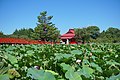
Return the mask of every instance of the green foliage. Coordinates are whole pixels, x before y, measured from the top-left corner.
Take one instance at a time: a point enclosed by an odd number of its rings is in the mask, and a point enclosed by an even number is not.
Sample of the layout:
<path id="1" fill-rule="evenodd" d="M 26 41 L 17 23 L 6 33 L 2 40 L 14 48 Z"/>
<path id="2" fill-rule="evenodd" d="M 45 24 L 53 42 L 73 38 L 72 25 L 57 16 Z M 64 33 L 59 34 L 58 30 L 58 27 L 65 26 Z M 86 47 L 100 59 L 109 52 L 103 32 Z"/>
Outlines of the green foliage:
<path id="1" fill-rule="evenodd" d="M 27 76 L 33 78 L 31 79 L 44 80 L 55 80 L 55 77 L 49 72 L 48 71 L 46 72 L 43 70 L 38 70 L 33 68 L 29 68 L 28 71 Z"/>
<path id="2" fill-rule="evenodd" d="M 73 71 L 75 70 L 73 66 L 72 68 L 71 66 L 64 63 L 59 64 L 63 67 L 63 70 L 67 70 L 66 74 L 65 72 L 65 77 L 70 80 L 82 80 L 81 76 L 76 72 Z"/>
<path id="3" fill-rule="evenodd" d="M 9 80 L 9 76 L 10 75 L 6 74 L 10 67 L 5 67 L 4 63 L 2 62 L 0 62 L 0 80 Z"/>
<path id="4" fill-rule="evenodd" d="M 83 65 L 82 67 L 83 68 L 78 70 L 81 70 L 77 72 L 81 75 L 83 75 L 87 78 L 91 78 L 94 71 L 94 70 L 87 65 Z"/>
<path id="5" fill-rule="evenodd" d="M 119 59 L 120 55 L 119 51 L 120 45 L 118 44 L 91 44 L 71 45 L 53 45 L 55 46 L 47 45 L 8 45 L 2 44 L 4 45 L 0 45 L 0 80 L 5 80 L 3 79 L 10 80 L 34 80 L 32 79 L 39 80 L 84 80 L 106 80 L 117 79 L 119 80 L 120 68 L 120 61 Z"/>
<path id="6" fill-rule="evenodd" d="M 0 33 L 0 37 L 4 37 L 4 35 L 2 31 Z"/>
<path id="7" fill-rule="evenodd" d="M 108 43 L 119 43 L 120 41 L 120 29 L 115 28 L 111 27 L 110 27 L 105 31 L 101 32 L 100 35 L 96 41 L 96 42 L 100 42 L 99 43 L 101 42 Z"/>
<path id="8" fill-rule="evenodd" d="M 119 80 L 120 78 L 120 72 L 119 74 L 115 76 L 116 75 L 110 76 L 112 77 L 105 79 L 108 80 Z"/>
<path id="9" fill-rule="evenodd" d="M 79 55 L 82 54 L 82 51 L 78 50 L 73 50 L 72 49 L 71 54 L 75 55 Z"/>
<path id="10" fill-rule="evenodd" d="M 74 70 L 70 70 L 65 73 L 65 77 L 70 80 L 82 80 L 81 76 L 76 72 L 72 71 Z"/>
<path id="11" fill-rule="evenodd" d="M 14 64 L 18 62 L 16 58 L 16 57 L 6 53 L 5 55 L 7 56 L 6 60 L 7 59 L 12 63 L 10 64 Z"/>
<path id="12" fill-rule="evenodd" d="M 88 26 L 87 28 L 87 32 L 89 32 L 90 36 L 92 39 L 97 39 L 95 38 L 99 37 L 100 31 L 99 27 L 95 26 Z"/>
<path id="13" fill-rule="evenodd" d="M 5 35 L 1 30 L 0 33 L 0 38 L 10 37 L 8 36 L 10 35 Z"/>
<path id="14" fill-rule="evenodd" d="M 17 29 L 12 33 L 14 34 L 10 35 L 10 37 L 17 38 L 32 39 L 33 39 L 33 36 L 32 35 L 34 32 L 32 28 L 26 29 L 25 28 L 18 30 Z"/>
<path id="15" fill-rule="evenodd" d="M 44 41 L 46 40 L 47 41 L 57 41 L 58 40 L 60 35 L 60 31 L 56 28 L 54 24 L 51 23 L 53 22 L 50 22 L 53 16 L 47 16 L 47 12 L 45 11 L 43 11 L 43 13 L 42 11 L 38 17 L 38 23 L 36 28 L 35 26 L 34 32 L 36 33 L 33 34 L 35 39 L 45 40 Z"/>
<path id="16" fill-rule="evenodd" d="M 96 26 L 88 26 L 87 28 L 83 28 L 79 29 L 81 28 L 76 28 L 75 31 L 75 38 L 77 42 L 83 42 L 81 43 L 89 42 L 91 37 L 91 39 L 95 39 L 99 36 L 100 32 L 100 29 Z"/>
<path id="17" fill-rule="evenodd" d="M 5 67 L 3 62 L 0 62 L 0 74 L 5 74 L 9 69 L 9 67 Z"/>
<path id="18" fill-rule="evenodd" d="M 81 28 L 76 28 L 75 31 L 75 38 L 77 42 L 82 42 L 82 43 L 86 42 L 90 42 L 103 43 L 119 43 L 120 41 L 120 29 L 111 27 L 110 26 L 107 30 L 100 33 L 100 29 L 96 26 L 88 26 L 87 28 L 83 28 L 79 29 Z"/>
<path id="19" fill-rule="evenodd" d="M 75 38 L 77 42 L 79 42 L 86 43 L 84 42 L 89 41 L 90 37 L 90 35 L 87 30 L 87 28 L 81 28 L 83 29 L 77 28 L 79 29 L 75 29 Z"/>
<path id="20" fill-rule="evenodd" d="M 8 74 L 1 75 L 0 73 L 0 80 L 10 80 Z"/>
<path id="21" fill-rule="evenodd" d="M 90 65 L 94 68 L 96 68 L 96 70 L 102 73 L 102 71 L 101 67 L 98 67 L 100 66 L 92 62 Z"/>
<path id="22" fill-rule="evenodd" d="M 68 70 L 72 71 L 70 70 L 74 71 L 75 70 L 73 66 L 72 68 L 71 66 L 64 63 L 62 63 L 59 65 L 63 67 L 63 71 L 64 70 L 70 71 Z"/>

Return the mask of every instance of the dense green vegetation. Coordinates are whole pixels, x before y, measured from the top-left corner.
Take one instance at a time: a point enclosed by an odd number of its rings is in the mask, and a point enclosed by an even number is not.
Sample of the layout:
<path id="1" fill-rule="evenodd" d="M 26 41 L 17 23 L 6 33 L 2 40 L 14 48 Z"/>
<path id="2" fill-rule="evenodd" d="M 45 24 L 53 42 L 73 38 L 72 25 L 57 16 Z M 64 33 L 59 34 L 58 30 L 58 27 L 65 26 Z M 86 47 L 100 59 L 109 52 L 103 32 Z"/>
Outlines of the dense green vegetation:
<path id="1" fill-rule="evenodd" d="M 90 26 L 86 28 L 75 28 L 75 38 L 77 42 L 83 42 L 81 43 L 90 42 L 90 39 L 97 39 L 97 38 L 100 34 L 100 29 L 96 26 Z"/>
<path id="2" fill-rule="evenodd" d="M 77 42 L 82 42 L 83 43 L 88 42 L 103 43 L 120 43 L 120 29 L 115 28 L 111 27 L 106 30 L 107 31 L 100 32 L 100 31 L 99 27 L 95 26 L 89 26 L 86 28 L 75 28 L 75 36 L 76 34 L 75 38 Z"/>
<path id="3" fill-rule="evenodd" d="M 8 45 L 2 44 L 4 45 L 0 45 L 0 80 L 34 80 L 32 79 L 37 80 L 119 80 L 120 78 L 120 45 L 118 44 L 91 44 L 71 45 L 52 45 L 54 46 L 48 45 Z"/>
<path id="4" fill-rule="evenodd" d="M 113 43 L 120 43 L 120 29 L 115 28 L 112 27 L 108 28 L 105 32 L 104 30 L 96 40 L 96 42 L 100 42 Z"/>

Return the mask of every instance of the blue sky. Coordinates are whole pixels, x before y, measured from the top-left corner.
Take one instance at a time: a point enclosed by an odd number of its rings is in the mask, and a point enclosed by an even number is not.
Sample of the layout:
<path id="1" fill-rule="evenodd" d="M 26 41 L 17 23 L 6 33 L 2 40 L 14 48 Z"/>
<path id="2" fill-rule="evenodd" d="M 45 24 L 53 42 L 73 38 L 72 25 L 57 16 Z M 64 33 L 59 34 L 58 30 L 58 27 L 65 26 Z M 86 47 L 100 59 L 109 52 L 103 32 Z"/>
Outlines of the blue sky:
<path id="1" fill-rule="evenodd" d="M 81 28 L 89 26 L 95 25 L 99 27 L 101 31 L 104 30 L 105 30 L 109 27 L 113 27 L 118 28 L 120 29 L 120 0 L 0 0 L 0 31 L 1 31 L 5 34 L 11 34 L 16 30 L 14 29 L 29 28 L 35 28 L 36 26 L 37 20 L 37 16 L 43 11 L 47 11 L 48 13 L 48 15 L 52 15 L 53 17 L 52 21 L 61 32 L 61 34 L 62 34 L 68 31 L 68 29 L 73 28 Z"/>

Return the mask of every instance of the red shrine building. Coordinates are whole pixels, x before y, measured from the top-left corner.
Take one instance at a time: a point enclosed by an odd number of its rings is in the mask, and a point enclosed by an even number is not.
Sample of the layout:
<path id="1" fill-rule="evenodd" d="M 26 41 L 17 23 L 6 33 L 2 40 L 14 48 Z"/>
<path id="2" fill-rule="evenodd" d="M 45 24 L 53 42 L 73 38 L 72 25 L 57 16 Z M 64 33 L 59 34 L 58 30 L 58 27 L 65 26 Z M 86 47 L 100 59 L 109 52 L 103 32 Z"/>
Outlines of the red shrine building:
<path id="1" fill-rule="evenodd" d="M 76 44 L 75 38 L 75 34 L 74 29 L 68 29 L 70 30 L 66 33 L 62 35 L 61 35 L 60 39 L 61 38 L 63 44 Z"/>

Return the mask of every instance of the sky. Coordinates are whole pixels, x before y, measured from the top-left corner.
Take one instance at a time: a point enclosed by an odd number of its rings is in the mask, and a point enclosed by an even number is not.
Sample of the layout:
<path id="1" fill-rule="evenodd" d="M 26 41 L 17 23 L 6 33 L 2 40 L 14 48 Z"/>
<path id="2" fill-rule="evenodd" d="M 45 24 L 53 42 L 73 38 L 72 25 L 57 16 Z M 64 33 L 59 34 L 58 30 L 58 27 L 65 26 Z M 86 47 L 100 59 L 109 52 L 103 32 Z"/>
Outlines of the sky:
<path id="1" fill-rule="evenodd" d="M 36 26 L 37 20 L 38 22 L 37 16 L 39 16 L 41 11 L 47 11 L 47 15 L 49 16 L 53 16 L 52 21 L 58 29 L 62 35 L 63 34 L 66 33 L 69 29 L 74 28 L 81 28 L 91 26 L 98 26 L 100 29 L 100 31 L 106 30 L 110 27 L 119 28 L 120 30 L 120 0 L 0 0 L 0 31 L 1 31 L 5 34 L 12 34 L 16 29 L 27 28 L 33 28 L 33 30 Z"/>

